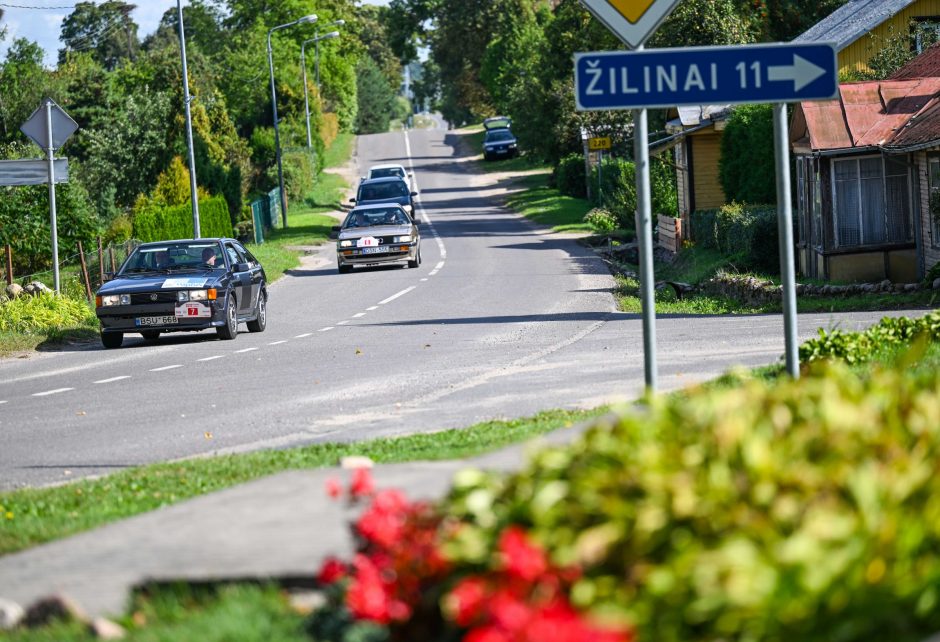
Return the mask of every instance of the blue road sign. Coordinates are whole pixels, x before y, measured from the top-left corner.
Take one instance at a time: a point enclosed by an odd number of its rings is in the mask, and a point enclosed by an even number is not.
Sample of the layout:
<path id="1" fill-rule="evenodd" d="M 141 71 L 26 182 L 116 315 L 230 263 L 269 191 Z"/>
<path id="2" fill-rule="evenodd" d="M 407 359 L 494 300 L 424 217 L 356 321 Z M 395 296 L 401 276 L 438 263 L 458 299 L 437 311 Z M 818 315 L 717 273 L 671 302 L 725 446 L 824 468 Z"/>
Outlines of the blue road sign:
<path id="1" fill-rule="evenodd" d="M 599 52 L 575 54 L 575 82 L 577 109 L 584 111 L 715 104 L 775 103 L 834 98 L 838 91 L 838 70 L 835 45 L 830 43 L 781 43 L 769 44 L 644 50 L 632 52 Z"/>

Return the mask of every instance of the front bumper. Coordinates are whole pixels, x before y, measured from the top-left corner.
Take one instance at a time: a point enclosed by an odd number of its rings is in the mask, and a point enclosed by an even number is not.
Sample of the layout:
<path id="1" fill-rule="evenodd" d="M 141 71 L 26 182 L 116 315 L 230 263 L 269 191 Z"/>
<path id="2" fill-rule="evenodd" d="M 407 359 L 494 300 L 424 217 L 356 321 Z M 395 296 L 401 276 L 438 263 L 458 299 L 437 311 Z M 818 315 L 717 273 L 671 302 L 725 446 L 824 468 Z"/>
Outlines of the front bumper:
<path id="1" fill-rule="evenodd" d="M 209 316 L 187 316 L 188 310 L 184 304 L 166 303 L 135 305 L 96 307 L 96 313 L 103 333 L 113 332 L 138 333 L 145 331 L 173 332 L 198 331 L 225 325 L 225 298 L 213 301 L 199 302 L 209 309 Z M 151 319 L 160 317 L 172 317 L 176 319 L 174 323 L 140 325 L 140 319 Z M 195 312 L 201 312 L 198 308 L 190 306 Z M 178 314 L 177 308 L 182 309 L 183 315 Z"/>
<path id="2" fill-rule="evenodd" d="M 362 248 L 351 248 L 337 249 L 337 261 L 339 266 L 368 265 L 375 265 L 413 261 L 417 259 L 418 243 L 398 244 L 390 246 L 394 251 L 364 254 Z"/>

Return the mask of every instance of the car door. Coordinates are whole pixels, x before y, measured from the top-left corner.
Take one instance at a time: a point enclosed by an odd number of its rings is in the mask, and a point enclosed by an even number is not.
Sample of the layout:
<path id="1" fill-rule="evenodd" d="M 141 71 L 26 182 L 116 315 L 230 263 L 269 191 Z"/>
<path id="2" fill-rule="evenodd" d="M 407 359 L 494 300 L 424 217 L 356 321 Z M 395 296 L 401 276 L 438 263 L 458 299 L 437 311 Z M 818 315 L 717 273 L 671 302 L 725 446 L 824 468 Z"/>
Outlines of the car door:
<path id="1" fill-rule="evenodd" d="M 251 300 L 251 275 L 250 271 L 240 272 L 237 269 L 240 264 L 248 263 L 243 253 L 236 248 L 233 242 L 225 242 L 225 250 L 231 265 L 234 279 L 233 285 L 233 289 L 236 293 L 238 308 L 238 314 L 241 316 L 247 314 L 252 309 Z"/>
<path id="2" fill-rule="evenodd" d="M 263 269 L 259 261 L 245 248 L 241 244 L 234 242 L 233 244 L 245 257 L 246 262 L 250 264 L 250 302 L 249 311 L 254 311 L 257 305 L 264 283 L 264 274 Z"/>

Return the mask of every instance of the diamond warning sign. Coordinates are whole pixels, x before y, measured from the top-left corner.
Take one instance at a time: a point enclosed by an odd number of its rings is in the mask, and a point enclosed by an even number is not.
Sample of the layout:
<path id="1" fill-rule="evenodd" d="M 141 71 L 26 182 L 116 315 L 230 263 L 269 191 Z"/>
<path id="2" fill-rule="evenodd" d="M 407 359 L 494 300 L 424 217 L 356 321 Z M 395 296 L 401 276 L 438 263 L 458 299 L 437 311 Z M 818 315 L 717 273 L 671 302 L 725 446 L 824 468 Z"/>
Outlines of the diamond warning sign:
<path id="1" fill-rule="evenodd" d="M 636 48 L 642 45 L 681 0 L 581 0 L 582 4 L 609 29 L 631 48 Z"/>

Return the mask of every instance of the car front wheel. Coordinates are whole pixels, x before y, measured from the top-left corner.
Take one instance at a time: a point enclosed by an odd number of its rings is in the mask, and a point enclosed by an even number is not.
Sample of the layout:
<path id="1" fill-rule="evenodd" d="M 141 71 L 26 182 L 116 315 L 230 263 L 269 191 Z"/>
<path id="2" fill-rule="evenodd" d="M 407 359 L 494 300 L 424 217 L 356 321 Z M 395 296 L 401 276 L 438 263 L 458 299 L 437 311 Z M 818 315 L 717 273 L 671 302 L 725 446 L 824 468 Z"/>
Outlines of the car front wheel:
<path id="1" fill-rule="evenodd" d="M 217 328 L 217 334 L 221 340 L 233 340 L 237 335 L 237 315 L 236 304 L 234 295 L 230 295 L 226 304 L 225 317 L 225 325 Z"/>
<path id="2" fill-rule="evenodd" d="M 106 349 L 113 349 L 121 347 L 123 340 L 123 333 L 119 332 L 107 332 L 109 333 L 102 332 L 100 336 L 102 344 Z"/>
<path id="3" fill-rule="evenodd" d="M 420 245 L 416 250 L 415 256 L 415 260 L 408 260 L 408 268 L 416 268 L 420 266 L 421 262 L 421 258 Z"/>
<path id="4" fill-rule="evenodd" d="M 264 332 L 266 325 L 266 295 L 262 293 L 258 301 L 255 320 L 246 323 L 249 332 L 256 333 Z"/>

